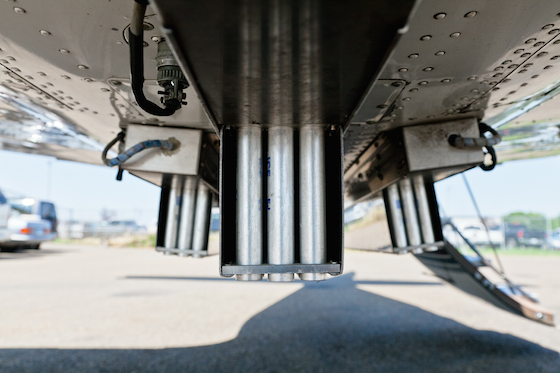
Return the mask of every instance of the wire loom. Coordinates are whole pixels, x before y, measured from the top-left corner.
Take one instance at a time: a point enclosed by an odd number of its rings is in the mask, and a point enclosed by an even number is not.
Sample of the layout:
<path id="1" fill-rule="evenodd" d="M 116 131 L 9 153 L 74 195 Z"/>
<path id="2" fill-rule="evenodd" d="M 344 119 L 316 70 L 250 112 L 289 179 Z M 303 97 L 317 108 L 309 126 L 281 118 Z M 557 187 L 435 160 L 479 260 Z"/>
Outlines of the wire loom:
<path id="1" fill-rule="evenodd" d="M 118 136 L 107 145 L 102 154 L 102 160 L 108 167 L 119 166 L 138 153 L 146 149 L 153 148 L 157 148 L 166 149 L 170 151 L 177 149 L 179 145 L 178 141 L 173 138 L 166 140 L 148 140 L 141 142 L 126 150 L 115 158 L 107 159 L 107 154 L 111 147 L 119 141 L 123 141 L 125 135 L 123 131 L 117 135 Z"/>

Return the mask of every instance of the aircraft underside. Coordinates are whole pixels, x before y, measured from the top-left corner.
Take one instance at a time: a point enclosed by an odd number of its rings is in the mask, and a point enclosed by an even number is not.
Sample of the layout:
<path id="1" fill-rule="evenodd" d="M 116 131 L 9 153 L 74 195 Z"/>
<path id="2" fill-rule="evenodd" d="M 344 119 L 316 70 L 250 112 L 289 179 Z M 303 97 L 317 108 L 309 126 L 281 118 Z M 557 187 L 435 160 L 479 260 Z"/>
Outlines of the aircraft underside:
<path id="1" fill-rule="evenodd" d="M 560 12 L 556 1 L 428 1 L 209 0 L 203 1 L 169 0 L 134 1 L 16 0 L 0 4 L 0 140 L 3 149 L 55 156 L 62 159 L 117 167 L 161 187 L 157 250 L 169 255 L 206 256 L 211 207 L 220 203 L 220 274 L 241 280 L 316 281 L 343 273 L 344 209 L 368 199 L 384 198 L 394 253 L 411 253 L 441 278 L 500 307 L 553 326 L 553 315 L 481 257 L 467 258 L 444 239 L 433 183 L 477 166 L 490 171 L 502 153 L 506 159 L 520 158 L 513 148 L 495 149 L 502 139 L 498 127 L 514 121 L 533 124 L 560 117 L 560 109 L 551 100 L 560 90 Z"/>

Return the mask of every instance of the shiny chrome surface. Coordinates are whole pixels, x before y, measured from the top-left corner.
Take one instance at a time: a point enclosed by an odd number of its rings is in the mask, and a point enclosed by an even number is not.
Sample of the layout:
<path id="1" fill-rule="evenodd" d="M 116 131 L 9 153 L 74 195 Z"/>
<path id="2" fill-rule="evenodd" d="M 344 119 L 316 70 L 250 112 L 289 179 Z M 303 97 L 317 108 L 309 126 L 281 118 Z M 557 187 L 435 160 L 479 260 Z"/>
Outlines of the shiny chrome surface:
<path id="1" fill-rule="evenodd" d="M 427 197 L 424 181 L 423 175 L 417 175 L 413 177 L 414 190 L 416 197 L 417 204 L 421 230 L 423 239 L 423 243 L 427 244 L 436 242 L 435 241 Z"/>
<path id="2" fill-rule="evenodd" d="M 253 265 L 262 264 L 263 258 L 263 231 L 262 190 L 262 151 L 261 128 L 256 126 L 247 126 L 238 128 L 237 155 L 237 225 L 236 229 L 237 243 L 237 265 Z M 237 275 L 235 279 L 243 281 L 262 280 L 262 274 L 247 274 L 245 275 Z"/>
<path id="3" fill-rule="evenodd" d="M 300 128 L 299 191 L 300 247 L 300 263 L 305 264 L 321 264 L 326 262 L 326 223 L 325 219 L 326 209 L 325 186 L 325 169 L 324 130 L 320 125 L 308 125 Z M 300 278 L 305 281 L 314 281 L 326 279 L 326 274 L 318 273 L 310 273 L 306 274 L 300 274 Z"/>
<path id="4" fill-rule="evenodd" d="M 418 219 L 416 214 L 415 197 L 414 199 L 413 189 L 409 178 L 403 178 L 399 183 L 399 187 L 401 194 L 402 199 L 401 200 L 403 207 L 406 224 L 405 223 L 408 236 L 409 247 L 422 244 L 420 232 L 420 227 L 418 223 Z"/>
<path id="5" fill-rule="evenodd" d="M 394 229 L 394 233 L 397 247 L 407 247 L 407 241 L 401 201 L 399 195 L 398 187 L 397 184 L 394 184 L 388 187 L 389 210 L 390 209 L 392 225 Z"/>
<path id="6" fill-rule="evenodd" d="M 165 248 L 176 248 L 177 246 L 179 223 L 180 206 L 181 200 L 182 189 L 184 181 L 184 177 L 175 174 L 172 179 L 169 199 L 168 214 L 165 235 Z"/>
<path id="7" fill-rule="evenodd" d="M 294 263 L 295 239 L 294 169 L 294 129 L 286 126 L 273 126 L 268 129 L 267 189 L 267 201 L 268 227 L 267 231 L 268 263 L 275 265 Z M 293 281 L 294 275 L 289 274 L 268 274 L 268 281 Z"/>
<path id="8" fill-rule="evenodd" d="M 205 183 L 200 181 L 198 185 L 196 200 L 196 209 L 194 217 L 194 221 L 192 245 L 192 250 L 195 252 L 199 252 L 206 251 L 208 246 L 208 238 L 210 227 L 212 200 L 213 193 L 210 190 Z M 200 257 L 202 253 L 198 254 L 191 254 L 195 257 Z"/>
<path id="9" fill-rule="evenodd" d="M 181 203 L 177 244 L 176 248 L 180 250 L 191 250 L 193 235 L 193 231 L 195 211 L 197 200 L 196 201 L 197 196 L 198 178 L 195 176 L 184 176 L 184 184 L 181 195 Z M 189 256 L 185 253 L 179 253 L 178 256 Z"/>

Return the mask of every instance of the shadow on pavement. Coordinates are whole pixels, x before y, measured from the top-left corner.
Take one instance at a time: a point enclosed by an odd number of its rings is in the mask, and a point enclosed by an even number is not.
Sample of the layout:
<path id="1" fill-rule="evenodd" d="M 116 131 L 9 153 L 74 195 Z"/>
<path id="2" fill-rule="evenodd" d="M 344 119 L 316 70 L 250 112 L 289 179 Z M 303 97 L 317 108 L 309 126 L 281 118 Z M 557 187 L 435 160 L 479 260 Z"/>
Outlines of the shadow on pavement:
<path id="1" fill-rule="evenodd" d="M 12 248 L 0 248 L 0 260 L 25 259 L 47 256 L 50 255 L 63 253 L 67 255 L 68 251 L 52 249 L 34 249 Z"/>
<path id="2" fill-rule="evenodd" d="M 511 335 L 476 330 L 410 305 L 357 289 L 351 273 L 319 284 L 310 284 L 253 317 L 245 324 L 236 339 L 216 345 L 184 348 L 150 349 L 6 349 L 0 350 L 0 372 L 236 372 L 408 372 L 560 372 L 560 355 L 556 352 Z M 225 308 L 223 313 L 236 311 Z"/>

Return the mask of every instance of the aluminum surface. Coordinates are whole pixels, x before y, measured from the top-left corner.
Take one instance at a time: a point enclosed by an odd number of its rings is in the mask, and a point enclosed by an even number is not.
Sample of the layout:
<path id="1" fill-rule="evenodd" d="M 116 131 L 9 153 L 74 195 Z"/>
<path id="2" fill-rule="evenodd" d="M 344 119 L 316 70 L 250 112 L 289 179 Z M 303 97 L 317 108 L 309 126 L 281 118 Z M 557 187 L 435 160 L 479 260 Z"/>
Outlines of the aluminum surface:
<path id="1" fill-rule="evenodd" d="M 300 129 L 299 190 L 300 246 L 300 260 L 302 264 L 321 264 L 326 262 L 326 222 L 325 218 L 326 208 L 325 185 L 325 172 L 324 129 L 319 125 L 304 126 Z M 310 273 L 300 275 L 301 280 L 314 281 L 326 279 L 326 275 L 319 273 Z"/>
<path id="2" fill-rule="evenodd" d="M 178 239 L 177 248 L 180 250 L 191 250 L 192 248 L 193 231 L 194 223 L 195 210 L 197 202 L 197 196 L 198 178 L 195 176 L 184 176 L 184 184 L 181 196 L 181 205 L 179 222 Z M 179 256 L 186 256 L 189 254 L 183 253 L 179 253 Z"/>
<path id="3" fill-rule="evenodd" d="M 415 202 L 411 180 L 408 178 L 404 178 L 399 183 L 399 187 L 402 199 L 401 199 L 403 207 L 405 219 L 405 224 L 408 236 L 409 245 L 412 246 L 420 245 L 421 243 L 420 227 L 418 221 Z"/>
<path id="4" fill-rule="evenodd" d="M 268 216 L 267 223 L 268 227 L 267 234 L 268 263 L 273 265 L 294 264 L 295 240 L 295 235 L 294 174 L 294 129 L 287 126 L 273 126 L 268 129 L 267 189 L 267 212 Z M 294 275 L 289 274 L 268 274 L 268 281 L 293 281 Z"/>
<path id="5" fill-rule="evenodd" d="M 236 229 L 237 243 L 237 265 L 255 265 L 262 264 L 263 256 L 263 226 L 262 195 L 262 131 L 260 127 L 254 126 L 247 126 L 238 128 L 237 153 L 237 180 L 236 184 L 237 196 L 237 225 Z M 242 281 L 261 280 L 263 275 L 255 274 L 236 275 L 236 279 Z"/>
<path id="6" fill-rule="evenodd" d="M 427 244 L 436 242 L 435 241 L 433 230 L 427 196 L 424 181 L 423 175 L 417 175 L 413 177 L 413 181 L 417 204 L 421 230 L 423 238 L 423 243 Z"/>
<path id="7" fill-rule="evenodd" d="M 331 264 L 302 264 L 280 265 L 257 265 L 249 266 L 229 265 L 225 265 L 222 267 L 223 275 L 265 274 L 292 274 L 296 273 L 302 275 L 314 274 L 309 272 L 324 272 L 316 274 L 333 273 L 341 273 L 341 265 L 337 263 L 333 263 Z"/>
<path id="8" fill-rule="evenodd" d="M 402 206 L 400 198 L 397 184 L 392 184 L 388 189 L 389 207 L 391 215 L 392 224 L 397 247 L 407 247 L 407 241 L 405 227 L 403 217 L 403 212 L 401 206 Z"/>
<path id="9" fill-rule="evenodd" d="M 184 177 L 175 174 L 172 178 L 169 199 L 167 222 L 165 234 L 165 248 L 177 248 L 177 238 L 180 208 L 181 197 Z"/>
<path id="10" fill-rule="evenodd" d="M 200 257 L 203 251 L 207 251 L 211 216 L 212 200 L 213 194 L 203 181 L 199 181 L 196 200 L 196 208 L 194 218 L 192 249 L 197 254 L 193 254 L 193 257 Z"/>

